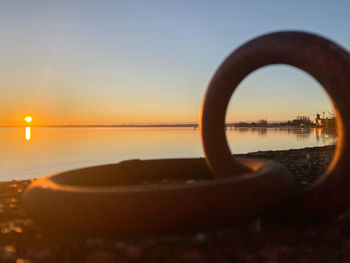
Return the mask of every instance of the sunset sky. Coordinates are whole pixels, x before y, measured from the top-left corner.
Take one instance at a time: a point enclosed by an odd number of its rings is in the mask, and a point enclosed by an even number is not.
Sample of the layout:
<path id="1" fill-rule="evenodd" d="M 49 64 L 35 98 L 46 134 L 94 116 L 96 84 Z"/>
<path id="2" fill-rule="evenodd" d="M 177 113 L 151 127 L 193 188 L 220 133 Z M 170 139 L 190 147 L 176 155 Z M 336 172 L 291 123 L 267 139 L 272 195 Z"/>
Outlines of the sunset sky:
<path id="1" fill-rule="evenodd" d="M 243 43 L 259 35 L 280 30 L 301 30 L 317 33 L 335 41 L 350 51 L 350 1 L 176 1 L 15 1 L 9 0 L 0 2 L 0 85 L 2 93 L 0 97 L 0 125 L 23 125 L 25 116 L 32 116 L 34 125 L 149 123 L 170 123 L 197 122 L 202 99 L 211 77 L 224 58 Z M 262 118 L 270 120 L 286 120 L 302 114 L 312 117 L 314 113 L 333 109 L 328 99 L 317 83 L 303 72 L 286 66 L 272 66 L 252 74 L 242 83 L 231 101 L 227 121 L 256 120 Z"/>

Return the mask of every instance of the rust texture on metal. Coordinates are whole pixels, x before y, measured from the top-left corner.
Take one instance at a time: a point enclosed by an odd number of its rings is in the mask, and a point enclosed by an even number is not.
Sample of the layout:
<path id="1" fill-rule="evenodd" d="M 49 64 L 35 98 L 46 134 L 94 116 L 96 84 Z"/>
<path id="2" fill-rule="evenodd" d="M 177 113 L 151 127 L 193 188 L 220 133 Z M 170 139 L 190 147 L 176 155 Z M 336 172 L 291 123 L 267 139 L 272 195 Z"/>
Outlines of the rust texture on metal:
<path id="1" fill-rule="evenodd" d="M 277 204 L 291 193 L 294 185 L 294 178 L 284 166 L 275 162 L 263 160 L 239 159 L 239 163 L 250 168 L 251 172 L 237 177 L 213 178 L 203 159 L 190 159 L 133 160 L 115 164 L 91 167 L 56 174 L 39 180 L 30 186 L 26 193 L 23 201 L 27 212 L 39 223 L 47 227 L 67 231 L 77 231 L 87 233 L 109 233 L 121 236 L 156 234 L 199 230 L 228 225 L 233 223 L 256 215 Z M 170 179 L 169 184 L 163 183 L 158 183 L 165 179 Z M 148 180 L 147 184 L 140 183 Z"/>
<path id="2" fill-rule="evenodd" d="M 331 99 L 336 112 L 338 141 L 334 159 L 325 175 L 313 185 L 297 194 L 294 200 L 295 207 L 303 213 L 309 215 L 320 216 L 333 215 L 350 206 L 350 196 L 348 188 L 350 187 L 350 81 L 350 56 L 348 52 L 333 42 L 317 35 L 301 32 L 279 32 L 265 35 L 251 40 L 234 51 L 220 66 L 209 84 L 202 107 L 200 124 L 201 124 L 202 141 L 207 163 L 215 177 L 238 176 L 243 171 L 242 166 L 233 159 L 227 143 L 224 125 L 227 106 L 232 95 L 239 83 L 251 72 L 264 66 L 276 64 L 287 64 L 298 68 L 308 73 L 321 84 Z"/>

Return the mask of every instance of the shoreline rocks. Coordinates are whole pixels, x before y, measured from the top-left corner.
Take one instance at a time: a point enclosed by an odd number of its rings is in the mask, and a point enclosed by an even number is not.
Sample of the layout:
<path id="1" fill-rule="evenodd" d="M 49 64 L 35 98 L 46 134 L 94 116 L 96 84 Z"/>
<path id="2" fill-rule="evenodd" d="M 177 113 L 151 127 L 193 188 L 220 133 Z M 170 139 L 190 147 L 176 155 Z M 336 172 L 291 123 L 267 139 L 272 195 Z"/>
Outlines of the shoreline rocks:
<path id="1" fill-rule="evenodd" d="M 330 146 L 317 147 L 313 147 L 298 149 L 283 150 L 269 151 L 261 151 L 245 154 L 233 155 L 239 157 L 249 157 L 256 158 L 269 159 L 274 160 L 283 164 L 296 176 L 300 186 L 302 187 L 310 184 L 319 178 L 326 170 L 331 162 L 332 161 L 335 149 L 335 145 L 328 145 Z"/>
<path id="2" fill-rule="evenodd" d="M 303 225 L 299 222 L 282 222 L 277 219 L 263 216 L 228 228 L 165 236 L 121 239 L 116 237 L 92 236 L 78 236 L 71 233 L 58 233 L 46 231 L 34 223 L 22 210 L 20 204 L 23 192 L 32 180 L 21 181 L 0 182 L 0 262 L 32 263 L 37 262 L 203 262 L 348 262 L 350 255 L 350 217 L 348 213 L 317 223 Z M 327 168 L 333 157 L 335 146 L 326 146 L 293 150 L 256 152 L 237 156 L 272 159 L 286 165 L 298 178 L 301 187 L 311 183 L 319 177 Z"/>

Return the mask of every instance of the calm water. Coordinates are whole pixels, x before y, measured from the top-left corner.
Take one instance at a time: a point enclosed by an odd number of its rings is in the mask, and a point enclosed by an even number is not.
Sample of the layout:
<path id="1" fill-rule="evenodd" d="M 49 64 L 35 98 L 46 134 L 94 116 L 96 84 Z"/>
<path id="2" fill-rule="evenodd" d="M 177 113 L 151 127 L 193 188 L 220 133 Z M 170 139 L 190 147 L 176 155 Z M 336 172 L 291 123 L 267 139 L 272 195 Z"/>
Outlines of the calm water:
<path id="1" fill-rule="evenodd" d="M 54 172 L 87 166 L 118 162 L 122 160 L 139 158 L 140 159 L 183 157 L 194 157 L 203 156 L 200 139 L 199 131 L 188 128 L 26 128 L 0 128 L 0 182 L 15 179 L 25 179 L 42 176 Z M 325 133 L 320 129 L 239 128 L 238 129 L 226 130 L 232 153 L 245 153 L 254 151 L 298 148 L 336 144 L 336 138 L 334 134 Z"/>

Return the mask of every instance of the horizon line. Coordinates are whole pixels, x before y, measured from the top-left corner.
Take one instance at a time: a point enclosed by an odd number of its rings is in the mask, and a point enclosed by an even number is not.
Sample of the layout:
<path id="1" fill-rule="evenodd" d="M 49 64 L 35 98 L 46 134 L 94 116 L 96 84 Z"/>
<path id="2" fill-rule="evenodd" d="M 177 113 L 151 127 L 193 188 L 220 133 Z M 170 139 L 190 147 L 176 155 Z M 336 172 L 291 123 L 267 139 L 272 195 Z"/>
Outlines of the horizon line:
<path id="1" fill-rule="evenodd" d="M 190 122 L 168 123 L 160 123 L 150 122 L 148 123 L 135 123 L 113 124 L 55 124 L 57 125 L 51 124 L 45 125 L 37 124 L 33 124 L 11 125 L 0 125 L 0 127 L 4 128 L 7 127 L 39 127 L 194 127 L 194 126 L 198 127 L 200 123 L 196 122 Z M 243 123 L 252 123 L 257 122 L 256 120 L 252 121 L 251 120 L 247 120 L 245 121 L 232 121 L 224 123 L 229 125 Z M 268 121 L 268 123 L 277 123 L 286 122 L 289 120 L 271 120 L 273 121 Z"/>

